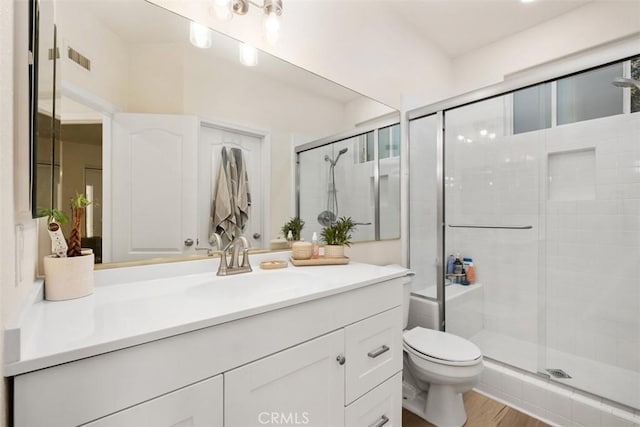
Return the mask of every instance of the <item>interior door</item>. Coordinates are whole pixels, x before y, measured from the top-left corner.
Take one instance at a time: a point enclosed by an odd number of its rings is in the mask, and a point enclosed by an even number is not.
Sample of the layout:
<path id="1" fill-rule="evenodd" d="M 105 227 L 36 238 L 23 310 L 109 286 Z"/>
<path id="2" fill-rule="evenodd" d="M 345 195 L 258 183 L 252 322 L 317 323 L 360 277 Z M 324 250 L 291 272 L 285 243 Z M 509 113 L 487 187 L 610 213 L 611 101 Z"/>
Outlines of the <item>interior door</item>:
<path id="1" fill-rule="evenodd" d="M 197 161 L 198 120 L 194 116 L 117 113 L 113 117 L 111 181 L 112 201 L 112 261 L 122 261 L 171 256 L 193 253 L 195 249 L 197 215 L 196 211 Z"/>
<path id="2" fill-rule="evenodd" d="M 210 233 L 210 219 L 216 179 L 220 165 L 222 147 L 237 148 L 242 150 L 246 164 L 251 202 L 248 221 L 243 234 L 249 240 L 251 247 L 258 248 L 264 247 L 262 218 L 263 220 L 263 206 L 261 186 L 262 167 L 261 158 L 262 139 L 244 132 L 221 128 L 204 122 L 200 124 L 198 167 L 198 240 L 201 247 L 207 244 Z"/>

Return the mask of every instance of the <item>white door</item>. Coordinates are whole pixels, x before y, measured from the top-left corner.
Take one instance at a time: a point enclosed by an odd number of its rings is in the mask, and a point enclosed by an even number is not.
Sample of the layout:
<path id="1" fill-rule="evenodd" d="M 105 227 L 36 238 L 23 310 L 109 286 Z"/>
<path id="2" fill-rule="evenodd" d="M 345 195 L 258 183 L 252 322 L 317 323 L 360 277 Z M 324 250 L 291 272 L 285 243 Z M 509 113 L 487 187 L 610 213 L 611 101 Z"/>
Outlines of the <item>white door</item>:
<path id="1" fill-rule="evenodd" d="M 189 245 L 188 240 L 196 241 L 196 208 L 198 119 L 192 116 L 118 113 L 113 115 L 111 181 L 112 202 L 111 215 L 112 261 L 121 261 L 173 256 L 195 252 L 195 244 Z"/>
<path id="2" fill-rule="evenodd" d="M 225 402 L 224 414 L 226 427 L 243 427 L 273 425 L 295 425 L 340 427 L 344 425 L 344 366 L 338 362 L 337 357 L 343 355 L 344 343 L 344 332 L 340 330 L 241 367 L 224 374 Z"/>
<path id="3" fill-rule="evenodd" d="M 222 147 L 237 148 L 242 150 L 247 169 L 251 202 L 248 221 L 243 234 L 249 241 L 252 248 L 264 248 L 263 229 L 263 204 L 261 187 L 262 183 L 262 141 L 260 137 L 237 131 L 220 128 L 203 122 L 200 126 L 198 164 L 198 227 L 197 235 L 200 246 L 206 246 L 210 232 L 210 220 L 214 190 L 220 164 Z"/>

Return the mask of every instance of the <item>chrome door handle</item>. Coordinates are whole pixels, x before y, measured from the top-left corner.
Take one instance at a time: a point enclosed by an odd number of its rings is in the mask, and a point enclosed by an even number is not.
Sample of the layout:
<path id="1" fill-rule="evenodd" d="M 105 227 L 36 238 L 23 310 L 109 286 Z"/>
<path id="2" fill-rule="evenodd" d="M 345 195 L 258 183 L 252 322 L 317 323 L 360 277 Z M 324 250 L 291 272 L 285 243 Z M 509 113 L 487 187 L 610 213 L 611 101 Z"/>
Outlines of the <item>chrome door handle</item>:
<path id="1" fill-rule="evenodd" d="M 189 238 L 188 238 L 184 241 L 184 245 L 187 247 L 191 247 L 194 243 L 193 239 Z"/>
<path id="2" fill-rule="evenodd" d="M 342 355 L 341 354 L 337 356 L 336 359 L 340 365 L 344 365 L 346 361 L 346 358 Z"/>
<path id="3" fill-rule="evenodd" d="M 388 423 L 389 419 L 386 415 L 382 415 L 379 421 L 370 425 L 369 427 L 381 427 Z"/>
<path id="4" fill-rule="evenodd" d="M 384 345 L 379 348 L 374 350 L 373 350 L 368 353 L 368 357 L 373 358 L 375 358 L 386 352 L 390 349 L 388 346 Z"/>

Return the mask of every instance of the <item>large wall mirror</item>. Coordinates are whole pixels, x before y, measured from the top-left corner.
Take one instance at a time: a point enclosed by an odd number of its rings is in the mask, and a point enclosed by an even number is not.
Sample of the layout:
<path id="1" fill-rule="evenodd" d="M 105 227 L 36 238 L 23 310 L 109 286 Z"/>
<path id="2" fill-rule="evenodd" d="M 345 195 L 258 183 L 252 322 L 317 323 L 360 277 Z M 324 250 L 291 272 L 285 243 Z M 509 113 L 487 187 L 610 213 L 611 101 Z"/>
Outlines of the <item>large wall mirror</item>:
<path id="1" fill-rule="evenodd" d="M 144 0 L 46 0 L 55 10 L 55 33 L 41 60 L 50 67 L 57 56 L 54 75 L 39 87 L 39 141 L 34 152 L 32 167 L 44 171 L 36 176 L 32 200 L 35 209 L 53 207 L 68 211 L 68 200 L 77 192 L 83 192 L 93 201 L 85 218 L 83 245 L 92 247 L 103 263 L 197 254 L 199 249 L 208 249 L 212 206 L 224 151 L 238 153 L 245 165 L 251 204 L 244 232 L 254 248 L 268 249 L 284 223 L 294 214 L 295 146 L 349 130 L 396 110 L 258 50 L 256 66 L 240 64 L 240 42 L 210 30 L 210 48 L 197 48 L 189 42 L 191 21 Z"/>

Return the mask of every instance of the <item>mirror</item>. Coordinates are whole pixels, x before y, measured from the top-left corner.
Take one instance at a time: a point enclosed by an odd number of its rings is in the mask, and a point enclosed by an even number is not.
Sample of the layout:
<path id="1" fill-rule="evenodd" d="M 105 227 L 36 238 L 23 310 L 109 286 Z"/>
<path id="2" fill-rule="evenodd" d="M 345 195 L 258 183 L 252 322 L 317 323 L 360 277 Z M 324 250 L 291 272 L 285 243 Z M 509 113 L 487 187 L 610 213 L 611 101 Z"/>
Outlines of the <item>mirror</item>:
<path id="1" fill-rule="evenodd" d="M 50 187 L 57 190 L 51 197 L 53 206 L 66 211 L 69 197 L 78 191 L 86 193 L 93 202 L 85 218 L 84 244 L 99 252 L 104 263 L 197 254 L 199 249 L 209 248 L 210 220 L 223 149 L 239 148 L 245 163 L 251 203 L 244 232 L 254 248 L 268 249 L 283 225 L 294 213 L 294 146 L 352 129 L 359 124 L 396 110 L 258 50 L 258 64 L 250 68 L 239 63 L 239 42 L 211 30 L 211 49 L 202 49 L 189 44 L 190 20 L 142 0 L 118 1 L 55 0 L 58 51 L 60 55 L 56 70 L 55 116 L 60 124 L 58 143 L 59 163 L 53 170 L 51 183 L 35 188 L 32 199 L 39 204 Z"/>

